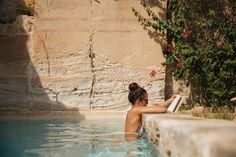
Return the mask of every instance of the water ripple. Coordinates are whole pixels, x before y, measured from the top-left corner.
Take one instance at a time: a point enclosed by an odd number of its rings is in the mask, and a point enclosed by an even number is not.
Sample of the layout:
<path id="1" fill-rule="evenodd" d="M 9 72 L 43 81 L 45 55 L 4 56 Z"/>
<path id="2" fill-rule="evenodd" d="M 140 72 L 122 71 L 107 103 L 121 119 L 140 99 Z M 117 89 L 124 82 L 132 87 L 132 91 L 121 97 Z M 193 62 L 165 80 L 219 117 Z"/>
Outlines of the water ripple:
<path id="1" fill-rule="evenodd" d="M 0 119 L 0 147 L 1 157 L 9 157 L 20 156 L 33 157 L 37 156 L 44 157 L 93 157 L 131 157 L 136 157 L 140 156 L 145 157 L 151 157 L 150 153 L 152 152 L 147 144 L 146 140 L 138 140 L 134 142 L 126 142 L 124 139 L 124 119 L 117 119 L 113 120 L 103 119 L 83 120 L 62 118 L 58 119 L 43 119 Z"/>

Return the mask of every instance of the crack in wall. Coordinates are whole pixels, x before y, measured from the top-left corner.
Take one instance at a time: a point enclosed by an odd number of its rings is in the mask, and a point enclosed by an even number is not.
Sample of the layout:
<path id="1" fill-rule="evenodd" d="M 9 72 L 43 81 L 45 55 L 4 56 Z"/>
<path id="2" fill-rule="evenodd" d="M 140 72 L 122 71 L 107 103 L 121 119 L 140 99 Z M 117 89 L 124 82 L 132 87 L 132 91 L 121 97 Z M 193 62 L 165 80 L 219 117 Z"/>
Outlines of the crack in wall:
<path id="1" fill-rule="evenodd" d="M 44 41 L 41 37 L 39 37 L 41 36 L 36 33 L 40 41 L 42 42 L 44 50 L 45 50 L 47 64 L 48 68 L 47 66 L 48 70 L 47 68 L 48 74 L 50 77 L 50 65 L 51 67 L 50 63 L 50 59 L 47 49 L 46 45 Z M 47 33 L 46 36 L 47 38 Z"/>
<path id="2" fill-rule="evenodd" d="M 94 61 L 95 55 L 93 51 L 94 51 L 93 48 L 93 37 L 95 32 L 94 21 L 94 15 L 93 4 L 93 0 L 90 0 L 90 8 L 92 17 L 91 18 L 92 22 L 91 20 L 92 25 L 91 29 L 91 33 L 89 37 L 89 50 L 88 52 L 90 60 L 91 68 L 92 76 L 92 80 L 90 94 L 89 96 L 90 100 L 90 111 L 94 110 L 93 109 L 93 101 L 92 99 L 94 95 L 94 86 L 96 81 L 96 77 L 95 70 Z"/>
<path id="3" fill-rule="evenodd" d="M 56 92 L 56 91 L 50 88 L 43 88 L 44 90 L 48 90 L 48 91 L 53 93 L 55 96 L 55 100 L 57 106 L 59 103 L 58 98 L 58 94 L 59 96 L 60 92 Z"/>
<path id="4" fill-rule="evenodd" d="M 45 48 L 46 57 L 48 68 L 48 74 L 50 77 L 50 60 L 48 52 L 46 46 L 45 42 L 41 39 L 41 40 L 43 44 L 44 50 Z"/>

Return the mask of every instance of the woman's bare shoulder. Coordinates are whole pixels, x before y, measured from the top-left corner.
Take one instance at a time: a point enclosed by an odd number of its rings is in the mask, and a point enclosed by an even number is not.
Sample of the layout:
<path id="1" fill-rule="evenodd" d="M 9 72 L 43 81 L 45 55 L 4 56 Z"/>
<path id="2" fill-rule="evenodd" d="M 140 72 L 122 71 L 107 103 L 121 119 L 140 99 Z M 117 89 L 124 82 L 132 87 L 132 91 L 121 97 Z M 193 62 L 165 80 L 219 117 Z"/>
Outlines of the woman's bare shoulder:
<path id="1" fill-rule="evenodd" d="M 135 107 L 131 108 L 128 112 L 128 114 L 135 115 L 142 113 L 139 111 L 143 110 L 141 108 L 143 107 Z"/>
<path id="2" fill-rule="evenodd" d="M 135 115 L 140 114 L 141 114 L 145 111 L 147 107 L 141 106 L 136 107 L 132 108 L 131 112 L 133 113 L 131 114 L 137 114 Z"/>

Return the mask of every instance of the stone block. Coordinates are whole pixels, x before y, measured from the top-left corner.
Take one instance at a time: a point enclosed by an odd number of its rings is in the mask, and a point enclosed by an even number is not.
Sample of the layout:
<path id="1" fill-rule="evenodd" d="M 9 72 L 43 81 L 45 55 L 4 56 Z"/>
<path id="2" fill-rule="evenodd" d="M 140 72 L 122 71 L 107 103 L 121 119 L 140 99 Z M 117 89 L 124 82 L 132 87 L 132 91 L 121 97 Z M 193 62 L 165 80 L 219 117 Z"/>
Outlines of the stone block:
<path id="1" fill-rule="evenodd" d="M 161 115 L 145 115 L 143 121 L 148 134 L 149 138 L 152 142 L 156 144 L 158 150 L 160 155 L 164 157 L 201 157 L 216 157 L 221 156 L 228 157 L 232 157 L 236 155 L 235 142 L 236 137 L 235 133 L 236 129 L 236 124 L 234 121 L 218 120 L 210 120 L 183 115 L 169 114 L 165 114 Z"/>

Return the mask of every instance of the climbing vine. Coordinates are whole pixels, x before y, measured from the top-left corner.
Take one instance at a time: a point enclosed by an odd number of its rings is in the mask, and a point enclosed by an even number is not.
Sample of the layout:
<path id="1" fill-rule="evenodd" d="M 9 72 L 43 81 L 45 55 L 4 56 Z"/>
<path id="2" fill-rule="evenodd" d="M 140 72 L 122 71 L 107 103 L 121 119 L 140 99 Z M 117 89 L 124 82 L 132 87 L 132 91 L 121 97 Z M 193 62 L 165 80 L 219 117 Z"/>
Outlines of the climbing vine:
<path id="1" fill-rule="evenodd" d="M 17 5 L 17 12 L 20 14 L 31 16 L 34 16 L 35 12 L 35 7 L 34 9 L 36 2 L 35 0 L 30 0 L 28 1 L 24 2 L 26 1 L 18 2 Z"/>
<path id="2" fill-rule="evenodd" d="M 153 31 L 163 34 L 165 37 L 165 41 L 162 47 L 163 53 L 166 58 L 164 65 L 171 65 L 173 67 L 173 74 L 176 79 L 183 79 L 190 85 L 192 90 L 197 91 L 196 98 L 192 103 L 194 104 L 199 103 L 206 106 L 216 107 L 228 105 L 234 105 L 228 100 L 232 97 L 236 97 L 236 16 L 236 0 L 175 0 L 167 0 L 166 13 L 166 19 L 160 18 L 155 11 L 152 10 L 151 3 L 154 4 L 160 2 L 157 0 L 142 0 L 141 3 L 145 9 L 148 16 L 148 18 L 146 18 L 138 11 L 134 8 L 132 9 L 135 15 L 144 27 Z"/>

